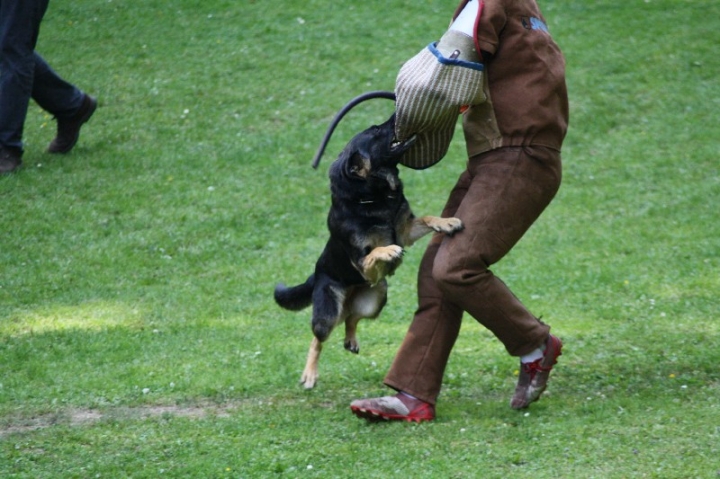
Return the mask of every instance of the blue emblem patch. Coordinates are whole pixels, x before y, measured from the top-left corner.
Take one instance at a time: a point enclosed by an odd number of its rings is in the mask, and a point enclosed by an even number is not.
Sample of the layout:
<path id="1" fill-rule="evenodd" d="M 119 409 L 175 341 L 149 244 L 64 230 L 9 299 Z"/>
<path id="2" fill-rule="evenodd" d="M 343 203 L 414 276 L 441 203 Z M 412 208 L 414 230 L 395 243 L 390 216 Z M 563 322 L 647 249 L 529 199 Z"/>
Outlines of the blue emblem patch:
<path id="1" fill-rule="evenodd" d="M 524 28 L 530 30 L 539 30 L 546 33 L 549 33 L 549 30 L 547 26 L 541 19 L 534 17 L 522 17 L 522 23 Z"/>

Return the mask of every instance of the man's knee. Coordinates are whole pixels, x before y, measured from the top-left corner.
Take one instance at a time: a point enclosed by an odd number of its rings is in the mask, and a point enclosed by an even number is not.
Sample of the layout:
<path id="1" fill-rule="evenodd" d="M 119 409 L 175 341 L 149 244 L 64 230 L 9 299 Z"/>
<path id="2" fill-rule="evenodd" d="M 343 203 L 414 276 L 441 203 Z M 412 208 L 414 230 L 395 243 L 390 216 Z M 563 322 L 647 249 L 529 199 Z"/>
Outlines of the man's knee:
<path id="1" fill-rule="evenodd" d="M 466 282 L 466 274 L 465 270 L 459 262 L 449 258 L 441 258 L 439 255 L 433 265 L 432 275 L 435 282 L 440 290 L 445 294 L 453 297 L 456 291 L 462 287 Z"/>
<path id="2" fill-rule="evenodd" d="M 432 272 L 433 278 L 438 287 L 442 292 L 450 297 L 466 294 L 466 287 L 480 283 L 490 272 L 488 269 L 488 265 L 482 260 L 482 256 L 475 256 L 471 258 L 466 256 L 449 254 L 441 248 L 433 264 L 433 268 Z"/>
<path id="3" fill-rule="evenodd" d="M 446 262 L 441 262 L 436 260 L 433 266 L 432 272 L 432 276 L 434 280 L 437 285 L 443 292 L 447 293 L 448 289 L 453 282 L 453 276 Z"/>

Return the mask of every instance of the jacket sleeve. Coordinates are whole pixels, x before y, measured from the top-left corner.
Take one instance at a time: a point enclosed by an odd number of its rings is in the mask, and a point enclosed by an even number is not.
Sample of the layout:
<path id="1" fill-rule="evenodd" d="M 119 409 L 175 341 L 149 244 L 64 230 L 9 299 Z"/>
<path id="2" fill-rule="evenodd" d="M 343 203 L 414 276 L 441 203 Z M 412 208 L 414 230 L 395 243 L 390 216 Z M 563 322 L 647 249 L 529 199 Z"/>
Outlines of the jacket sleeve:
<path id="1" fill-rule="evenodd" d="M 508 20 L 505 5 L 505 0 L 484 0 L 484 8 L 478 24 L 477 39 L 480 50 L 494 55 L 498 49 L 500 35 Z"/>

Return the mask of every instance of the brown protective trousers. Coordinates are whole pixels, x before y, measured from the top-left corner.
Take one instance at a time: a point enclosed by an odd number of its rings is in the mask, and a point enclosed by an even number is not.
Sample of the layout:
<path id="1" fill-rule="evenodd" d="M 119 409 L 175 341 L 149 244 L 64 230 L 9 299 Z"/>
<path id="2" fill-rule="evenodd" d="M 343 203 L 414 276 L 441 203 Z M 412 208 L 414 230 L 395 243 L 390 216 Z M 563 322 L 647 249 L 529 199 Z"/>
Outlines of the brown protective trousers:
<path id="1" fill-rule="evenodd" d="M 561 183 L 561 160 L 559 151 L 538 146 L 500 148 L 471 157 L 451 193 L 443 211 L 442 217 L 454 216 L 462 219 L 465 229 L 451 237 L 435 233 L 422 259 L 418 276 L 418 307 L 408 332 L 385 379 L 385 385 L 407 393 L 434 405 L 440 392 L 445 367 L 460 330 L 462 316 L 465 311 L 491 331 L 504 345 L 510 355 L 519 356 L 530 352 L 542 345 L 549 335 L 550 328 L 530 313 L 503 282 L 488 269 L 510 251 L 553 199 Z"/>

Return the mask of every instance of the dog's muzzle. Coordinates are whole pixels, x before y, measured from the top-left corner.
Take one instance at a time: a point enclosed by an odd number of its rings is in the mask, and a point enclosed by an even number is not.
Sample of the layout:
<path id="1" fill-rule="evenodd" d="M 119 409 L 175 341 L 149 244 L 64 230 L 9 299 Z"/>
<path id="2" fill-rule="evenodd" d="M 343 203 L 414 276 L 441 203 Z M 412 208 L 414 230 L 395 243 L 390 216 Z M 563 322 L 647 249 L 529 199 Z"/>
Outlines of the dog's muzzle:
<path id="1" fill-rule="evenodd" d="M 390 145 L 391 151 L 393 155 L 398 154 L 402 154 L 414 144 L 417 139 L 417 135 L 413 135 L 405 140 L 400 140 L 394 139 Z"/>

